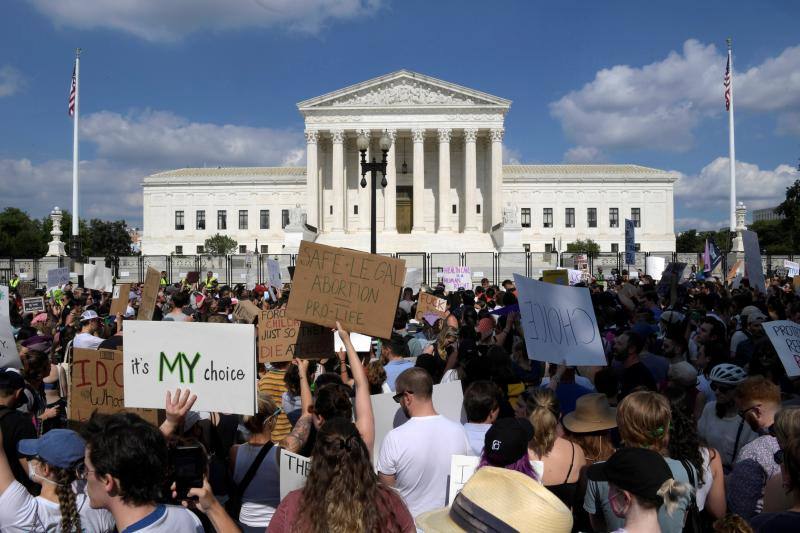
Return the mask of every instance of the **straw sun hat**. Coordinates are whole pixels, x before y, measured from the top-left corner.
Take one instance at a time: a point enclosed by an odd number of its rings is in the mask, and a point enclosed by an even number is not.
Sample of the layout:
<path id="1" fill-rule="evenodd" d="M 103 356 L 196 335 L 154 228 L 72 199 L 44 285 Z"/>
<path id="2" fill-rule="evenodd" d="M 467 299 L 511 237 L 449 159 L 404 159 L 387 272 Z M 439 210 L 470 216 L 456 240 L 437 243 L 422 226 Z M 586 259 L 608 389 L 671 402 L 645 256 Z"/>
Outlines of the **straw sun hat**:
<path id="1" fill-rule="evenodd" d="M 591 393 L 579 397 L 576 402 L 576 409 L 563 417 L 562 424 L 566 429 L 573 433 L 588 433 L 606 430 L 613 428 L 617 426 L 616 417 L 616 409 L 611 407 L 606 396 L 600 393 Z"/>
<path id="2" fill-rule="evenodd" d="M 454 500 L 451 507 L 427 512 L 416 518 L 417 527 L 426 533 L 438 533 L 484 531 L 532 533 L 567 533 L 571 531 L 573 521 L 571 512 L 557 497 L 540 483 L 522 473 L 506 469 L 486 466 L 477 470 Z"/>

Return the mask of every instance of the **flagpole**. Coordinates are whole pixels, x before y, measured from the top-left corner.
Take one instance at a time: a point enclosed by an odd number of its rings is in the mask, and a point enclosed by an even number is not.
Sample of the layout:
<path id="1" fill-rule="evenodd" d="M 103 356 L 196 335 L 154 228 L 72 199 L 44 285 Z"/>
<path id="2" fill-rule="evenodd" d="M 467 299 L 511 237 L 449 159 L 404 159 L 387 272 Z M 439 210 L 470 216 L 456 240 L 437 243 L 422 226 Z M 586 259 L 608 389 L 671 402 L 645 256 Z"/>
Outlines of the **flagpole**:
<path id="1" fill-rule="evenodd" d="M 732 52 L 732 38 L 727 38 L 728 57 L 728 61 L 730 72 L 729 103 L 729 149 L 730 171 L 730 232 L 736 232 L 736 184 L 735 161 L 734 110 L 733 71 Z"/>
<path id="2" fill-rule="evenodd" d="M 76 48 L 75 71 L 75 94 L 73 124 L 73 163 L 72 176 L 73 180 L 72 201 L 72 242 L 71 251 L 74 259 L 80 259 L 81 253 L 79 234 L 79 84 L 80 58 L 81 48 Z"/>

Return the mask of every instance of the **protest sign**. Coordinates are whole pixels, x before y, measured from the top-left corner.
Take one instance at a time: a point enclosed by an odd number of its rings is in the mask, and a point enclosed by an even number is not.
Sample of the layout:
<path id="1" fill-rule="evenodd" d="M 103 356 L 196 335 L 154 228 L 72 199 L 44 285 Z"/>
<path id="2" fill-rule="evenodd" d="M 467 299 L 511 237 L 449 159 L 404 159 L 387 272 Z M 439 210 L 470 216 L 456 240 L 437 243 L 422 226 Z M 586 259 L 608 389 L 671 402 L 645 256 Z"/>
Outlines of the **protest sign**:
<path id="1" fill-rule="evenodd" d="M 21 363 L 10 322 L 9 299 L 9 290 L 7 286 L 0 286 L 0 368 L 21 368 Z"/>
<path id="2" fill-rule="evenodd" d="M 471 267 L 461 266 L 445 266 L 443 269 L 442 282 L 444 285 L 446 291 L 451 292 L 456 291 L 461 288 L 472 290 L 472 276 Z"/>
<path id="3" fill-rule="evenodd" d="M 662 298 L 666 298 L 670 296 L 672 281 L 674 279 L 676 283 L 680 283 L 687 264 L 685 263 L 671 262 L 667 264 L 662 273 L 659 282 L 656 287 L 657 294 Z"/>
<path id="4" fill-rule="evenodd" d="M 588 287 L 566 287 L 537 281 L 518 274 L 514 274 L 515 285 L 517 289 L 523 328 L 529 359 L 561 364 L 565 359 L 568 366 L 603 366 L 607 364 L 597 323 Z"/>
<path id="5" fill-rule="evenodd" d="M 543 282 L 560 285 L 569 285 L 569 275 L 567 269 L 553 269 L 549 270 L 542 270 L 542 278 Z"/>
<path id="6" fill-rule="evenodd" d="M 268 273 L 268 284 L 273 287 L 280 288 L 282 287 L 282 281 L 280 265 L 278 261 L 274 259 L 267 259 Z"/>
<path id="7" fill-rule="evenodd" d="M 351 333 L 350 338 L 354 348 L 358 352 L 369 352 L 371 347 L 372 337 L 367 336 L 356 333 Z M 334 343 L 334 351 L 338 352 L 341 350 L 345 350 L 345 346 L 338 333 L 339 332 L 332 332 Z"/>
<path id="8" fill-rule="evenodd" d="M 660 280 L 665 269 L 665 258 L 661 257 L 653 256 L 648 256 L 645 260 L 645 269 L 648 275 L 649 275 L 656 281 Z"/>
<path id="9" fill-rule="evenodd" d="M 256 383 L 255 362 L 255 338 L 253 326 L 248 324 L 231 324 L 149 321 L 130 321 L 124 325 L 124 363 L 125 407 L 157 408 L 163 405 L 166 390 L 189 387 L 199 397 L 193 408 L 197 411 L 210 411 L 248 415 L 254 415 Z"/>
<path id="10" fill-rule="evenodd" d="M 113 277 L 111 269 L 103 266 L 88 263 L 83 265 L 84 271 L 84 287 L 87 289 L 99 290 L 99 291 L 111 293 L 113 289 Z"/>
<path id="11" fill-rule="evenodd" d="M 423 282 L 423 273 L 422 269 L 416 268 L 407 268 L 404 283 L 404 287 L 408 287 L 412 288 L 416 292 L 419 288 Z"/>
<path id="12" fill-rule="evenodd" d="M 571 269 L 567 269 L 568 279 L 568 284 L 572 286 L 584 281 L 584 272 L 580 270 Z"/>
<path id="13" fill-rule="evenodd" d="M 68 267 L 64 267 L 62 268 L 57 268 L 48 270 L 47 275 L 47 284 L 48 288 L 58 287 L 64 285 L 70 281 L 70 272 Z"/>
<path id="14" fill-rule="evenodd" d="M 800 324 L 787 320 L 781 320 L 763 323 L 763 328 L 775 349 L 789 377 L 793 377 L 800 376 Z"/>
<path id="15" fill-rule="evenodd" d="M 451 460 L 450 473 L 449 477 L 447 499 L 447 505 L 450 506 L 457 495 L 466 483 L 472 476 L 476 470 L 480 461 L 480 457 L 476 456 L 456 455 L 452 455 Z"/>
<path id="16" fill-rule="evenodd" d="M 793 277 L 792 283 L 794 291 L 797 292 L 800 290 L 800 275 L 798 275 Z"/>
<path id="17" fill-rule="evenodd" d="M 111 414 L 124 411 L 134 412 L 152 424 L 157 426 L 157 409 L 146 409 L 124 408 L 123 353 L 115 350 L 73 349 L 68 408 L 68 419 L 83 422 L 88 420 L 94 411 L 103 414 Z M 161 407 L 164 406 L 165 397 L 161 397 Z"/>
<path id="18" fill-rule="evenodd" d="M 800 275 L 800 263 L 788 260 L 784 260 L 784 266 L 787 270 L 787 276 L 792 277 Z"/>
<path id="19" fill-rule="evenodd" d="M 198 282 L 200 277 L 200 272 L 198 271 L 190 271 L 192 272 L 187 272 L 185 278 L 187 283 L 190 284 L 194 284 Z"/>
<path id="20" fill-rule="evenodd" d="M 737 260 L 734 265 L 730 268 L 726 277 L 726 282 L 731 283 L 743 265 L 743 260 Z"/>
<path id="21" fill-rule="evenodd" d="M 132 284 L 128 283 L 123 283 L 114 286 L 112 294 L 113 299 L 109 312 L 110 316 L 116 316 L 117 312 L 124 315 L 127 310 L 129 301 L 130 291 Z"/>
<path id="22" fill-rule="evenodd" d="M 320 358 L 334 357 L 334 344 L 330 328 L 287 318 L 285 309 L 262 310 L 259 320 L 258 329 L 258 362 L 272 362 L 291 361 L 294 357 L 311 359 Z"/>
<path id="23" fill-rule="evenodd" d="M 348 332 L 356 332 L 375 337 L 388 338 L 391 334 L 397 304 L 405 273 L 405 261 L 388 257 L 301 241 L 296 263 L 293 285 L 286 312 L 286 317 L 334 328 L 337 320 Z"/>
<path id="24" fill-rule="evenodd" d="M 144 321 L 152 321 L 160 286 L 160 272 L 152 267 L 148 267 L 145 279 L 144 286 L 142 290 L 141 302 L 139 306 L 139 312 L 137 316 L 137 320 Z"/>
<path id="25" fill-rule="evenodd" d="M 253 323 L 256 318 L 260 315 L 261 311 L 255 304 L 248 300 L 240 300 L 233 310 L 233 316 L 235 321 L 242 321 L 248 323 Z"/>
<path id="26" fill-rule="evenodd" d="M 755 232 L 745 229 L 742 233 L 742 237 L 745 256 L 745 262 L 746 274 L 750 282 L 750 286 L 760 293 L 765 294 L 766 281 L 764 275 L 758 237 Z"/>
<path id="27" fill-rule="evenodd" d="M 446 313 L 446 300 L 424 292 L 419 293 L 415 319 L 419 321 L 427 314 L 435 314 L 440 317 L 444 317 Z"/>
<path id="28" fill-rule="evenodd" d="M 375 423 L 375 440 L 373 461 L 376 461 L 383 441 L 388 433 L 394 428 L 406 423 L 407 419 L 400 406 L 393 400 L 394 392 L 372 395 L 371 400 Z M 448 383 L 435 385 L 433 387 L 432 402 L 437 413 L 453 421 L 460 423 L 466 420 L 462 415 L 463 394 L 461 381 L 453 381 Z"/>
<path id="29" fill-rule="evenodd" d="M 635 226 L 633 220 L 629 219 L 625 219 L 625 263 L 628 265 L 633 265 L 636 263 L 635 236 Z"/>
<path id="30" fill-rule="evenodd" d="M 23 302 L 23 313 L 35 313 L 44 312 L 45 310 L 44 297 L 33 297 L 31 298 L 24 298 L 22 302 Z"/>
<path id="31" fill-rule="evenodd" d="M 280 499 L 283 500 L 289 492 L 303 488 L 309 473 L 311 462 L 310 458 L 304 457 L 281 448 L 280 452 L 281 454 L 279 462 L 279 483 Z"/>

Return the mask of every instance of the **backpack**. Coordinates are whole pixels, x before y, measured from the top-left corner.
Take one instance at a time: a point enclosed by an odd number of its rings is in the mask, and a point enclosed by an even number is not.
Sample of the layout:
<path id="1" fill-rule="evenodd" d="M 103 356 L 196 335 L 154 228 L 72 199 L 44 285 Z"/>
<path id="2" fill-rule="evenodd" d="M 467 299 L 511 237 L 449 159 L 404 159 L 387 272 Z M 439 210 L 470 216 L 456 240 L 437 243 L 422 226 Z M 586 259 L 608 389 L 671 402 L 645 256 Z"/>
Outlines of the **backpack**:
<path id="1" fill-rule="evenodd" d="M 703 530 L 701 514 L 697 504 L 696 493 L 698 486 L 695 477 L 693 466 L 687 461 L 682 459 L 681 464 L 686 471 L 692 488 L 692 492 L 690 498 L 690 503 L 687 507 L 683 533 L 701 533 Z"/>

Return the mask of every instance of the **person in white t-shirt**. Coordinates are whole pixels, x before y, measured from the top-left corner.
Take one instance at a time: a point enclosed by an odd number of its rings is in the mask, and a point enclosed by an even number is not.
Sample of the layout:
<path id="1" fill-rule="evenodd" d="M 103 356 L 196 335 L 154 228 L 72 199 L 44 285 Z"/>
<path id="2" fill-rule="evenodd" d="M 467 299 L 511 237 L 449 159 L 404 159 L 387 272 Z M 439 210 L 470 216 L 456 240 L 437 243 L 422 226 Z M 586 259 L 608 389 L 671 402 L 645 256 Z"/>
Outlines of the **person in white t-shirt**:
<path id="1" fill-rule="evenodd" d="M 28 457 L 28 469 L 31 480 L 42 487 L 40 496 L 34 497 L 14 477 L 3 449 L 0 446 L 0 527 L 3 532 L 13 533 L 86 531 L 92 533 L 103 533 L 115 531 L 115 522 L 110 512 L 100 509 L 92 509 L 85 494 L 74 492 L 73 485 L 79 465 L 83 464 L 85 442 L 76 432 L 64 429 L 53 429 L 38 439 L 22 439 L 17 446 L 19 453 Z"/>
<path id="2" fill-rule="evenodd" d="M 433 380 L 425 369 L 415 367 L 406 370 L 397 377 L 395 399 L 410 420 L 389 432 L 382 443 L 377 464 L 377 468 L 381 482 L 398 490 L 413 516 L 444 506 L 446 502 L 447 477 L 449 473 L 452 455 L 466 455 L 470 453 L 470 446 L 464 429 L 459 423 L 449 420 L 435 411 L 432 401 Z"/>
<path id="3" fill-rule="evenodd" d="M 82 313 L 80 321 L 81 331 L 75 337 L 73 343 L 73 348 L 92 349 L 97 349 L 104 339 L 95 335 L 100 328 L 100 319 L 97 313 L 92 310 L 87 310 Z"/>
<path id="4" fill-rule="evenodd" d="M 484 447 L 484 439 L 487 432 L 492 425 L 498 418 L 502 393 L 495 383 L 485 380 L 473 382 L 465 391 L 463 405 L 467 420 L 464 426 L 470 445 L 470 455 L 480 456 Z"/>

